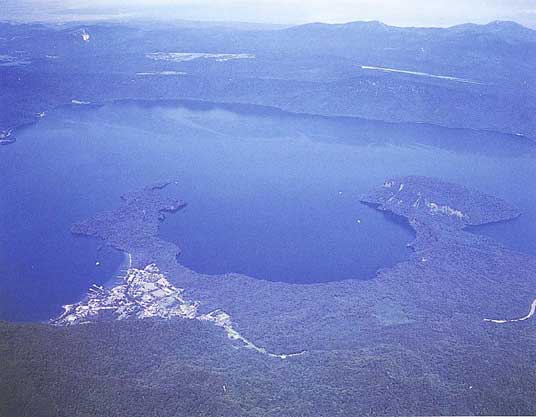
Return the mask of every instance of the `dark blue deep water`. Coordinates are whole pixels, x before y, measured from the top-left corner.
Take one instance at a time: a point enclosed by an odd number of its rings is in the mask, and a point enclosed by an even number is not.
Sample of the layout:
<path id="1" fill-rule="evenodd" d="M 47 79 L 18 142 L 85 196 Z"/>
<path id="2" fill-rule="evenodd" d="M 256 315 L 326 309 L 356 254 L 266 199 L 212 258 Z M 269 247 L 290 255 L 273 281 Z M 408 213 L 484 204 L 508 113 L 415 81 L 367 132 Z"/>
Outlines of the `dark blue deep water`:
<path id="1" fill-rule="evenodd" d="M 409 256 L 406 244 L 414 238 L 408 227 L 396 219 L 359 203 L 359 195 L 393 175 L 430 175 L 468 185 L 510 200 L 525 213 L 516 221 L 484 227 L 481 231 L 519 250 L 536 254 L 536 188 L 530 184 L 536 176 L 536 150 L 533 142 L 517 136 L 414 124 L 391 124 L 347 118 L 332 118 L 295 115 L 253 106 L 228 106 L 189 102 L 156 104 L 125 102 L 98 107 L 66 107 L 54 111 L 36 125 L 17 131 L 18 143 L 0 148 L 1 180 L 0 205 L 0 320 L 45 320 L 60 313 L 62 304 L 78 301 L 92 283 L 105 283 L 119 271 L 124 256 L 93 240 L 70 235 L 70 224 L 118 205 L 120 194 L 160 180 L 177 179 L 180 183 L 165 192 L 174 193 L 190 204 L 184 211 L 168 216 L 161 229 L 161 237 L 178 243 L 183 252 L 178 261 L 203 273 L 239 272 L 263 279 L 301 283 L 312 283 L 346 279 L 371 279 L 378 268 L 391 266 Z"/>

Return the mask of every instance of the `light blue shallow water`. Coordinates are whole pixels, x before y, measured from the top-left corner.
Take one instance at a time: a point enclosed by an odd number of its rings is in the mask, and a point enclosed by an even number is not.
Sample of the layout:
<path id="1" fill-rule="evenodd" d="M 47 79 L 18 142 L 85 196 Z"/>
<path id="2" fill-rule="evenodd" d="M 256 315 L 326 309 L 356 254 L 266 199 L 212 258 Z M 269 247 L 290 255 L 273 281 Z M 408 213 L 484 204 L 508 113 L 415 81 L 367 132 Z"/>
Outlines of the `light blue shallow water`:
<path id="1" fill-rule="evenodd" d="M 120 194 L 165 179 L 179 179 L 179 185 L 165 192 L 175 193 L 190 204 L 184 211 L 168 217 L 161 227 L 161 237 L 178 243 L 183 250 L 180 262 L 202 273 L 238 272 L 265 279 L 300 283 L 372 278 L 377 268 L 390 266 L 410 255 L 405 245 L 414 237 L 409 229 L 395 219 L 359 203 L 359 195 L 392 175 L 432 175 L 468 185 L 510 200 L 525 213 L 515 222 L 488 226 L 481 231 L 517 249 L 536 254 L 536 188 L 529 184 L 536 176 L 536 154 L 534 144 L 523 138 L 486 132 L 447 129 L 415 124 L 397 125 L 344 118 L 329 118 L 287 114 L 270 109 L 248 106 L 219 106 L 192 102 L 151 104 L 123 102 L 98 108 L 80 106 L 58 109 L 36 125 L 17 132 L 18 143 L 0 149 L 0 159 L 3 171 L 0 198 L 0 320 L 43 320 L 58 313 L 61 304 L 77 301 L 92 283 L 103 283 L 113 276 L 123 256 L 91 240 L 72 236 L 68 231 L 72 223 L 118 205 Z"/>

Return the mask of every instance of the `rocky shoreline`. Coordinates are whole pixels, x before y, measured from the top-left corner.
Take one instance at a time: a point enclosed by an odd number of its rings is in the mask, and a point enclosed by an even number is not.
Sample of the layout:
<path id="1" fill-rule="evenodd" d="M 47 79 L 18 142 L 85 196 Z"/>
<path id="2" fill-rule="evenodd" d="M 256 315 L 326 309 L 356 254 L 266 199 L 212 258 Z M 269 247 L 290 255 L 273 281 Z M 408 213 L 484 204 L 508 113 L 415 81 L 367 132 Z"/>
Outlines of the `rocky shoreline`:
<path id="1" fill-rule="evenodd" d="M 300 415 L 311 415 L 322 409 L 326 415 L 475 415 L 479 414 L 500 415 L 513 411 L 533 415 L 535 410 L 530 391 L 535 382 L 533 362 L 535 321 L 529 308 L 534 299 L 536 258 L 510 250 L 490 239 L 467 232 L 466 225 L 514 218 L 519 212 L 506 202 L 463 187 L 424 177 L 391 178 L 361 198 L 368 203 L 403 216 L 417 232 L 411 259 L 378 271 L 375 279 L 338 281 L 321 284 L 297 285 L 265 281 L 237 274 L 207 276 L 182 267 L 175 257 L 178 247 L 159 240 L 157 231 L 162 214 L 184 206 L 180 199 L 161 197 L 161 183 L 124 196 L 122 206 L 73 226 L 73 231 L 103 239 L 107 243 L 133 254 L 132 267 L 113 288 L 93 287 L 85 300 L 66 307 L 66 313 L 50 325 L 0 325 L 4 341 L 20 347 L 20 335 L 37 341 L 32 348 L 40 359 L 31 369 L 42 363 L 54 363 L 53 368 L 67 367 L 66 383 L 72 387 L 72 369 L 101 383 L 108 380 L 109 370 L 136 369 L 137 380 L 131 383 L 129 371 L 122 374 L 121 384 L 105 390 L 117 401 L 118 386 L 130 390 L 141 380 L 151 405 L 163 404 L 157 392 L 147 391 L 146 386 L 180 387 L 173 366 L 187 362 L 203 372 L 199 381 L 206 381 L 205 371 L 220 378 L 219 393 L 235 393 L 240 408 L 232 415 L 291 415 L 298 409 Z M 187 384 L 204 403 L 215 395 Z M 24 364 L 28 356 L 11 347 L 6 350 Z M 56 360 L 58 347 L 68 352 Z M 437 399 L 421 405 L 422 398 Z M 256 398 L 253 403 L 244 402 L 244 398 Z"/>
<path id="2" fill-rule="evenodd" d="M 491 292 L 490 299 L 504 292 L 498 287 L 490 286 L 490 282 L 502 280 L 505 268 L 495 265 L 499 261 L 505 265 L 516 262 L 521 273 L 505 287 L 529 282 L 530 266 L 536 264 L 535 258 L 512 252 L 488 238 L 472 234 L 463 229 L 469 226 L 513 219 L 520 214 L 518 210 L 500 199 L 457 185 L 431 178 L 411 176 L 386 180 L 384 184 L 361 198 L 362 202 L 405 218 L 416 233 L 416 240 L 410 244 L 414 250 L 410 259 L 391 268 L 379 270 L 376 278 L 370 281 L 343 281 L 311 285 L 295 285 L 264 281 L 235 274 L 216 276 L 201 275 L 182 266 L 176 261 L 181 249 L 172 243 L 161 240 L 158 235 L 158 223 L 164 219 L 164 213 L 180 210 L 186 203 L 176 199 L 163 198 L 158 192 L 170 183 L 157 184 L 123 196 L 123 205 L 116 210 L 99 215 L 73 226 L 72 233 L 100 238 L 115 248 L 132 254 L 132 267 L 142 270 L 152 263 L 156 265 L 171 283 L 185 289 L 199 305 L 199 311 L 205 314 L 218 310 L 227 312 L 251 337 L 258 338 L 272 351 L 304 351 L 308 344 L 304 340 L 317 340 L 320 347 L 319 333 L 311 323 L 317 321 L 325 321 L 326 314 L 342 317 L 341 325 L 345 328 L 345 318 L 354 315 L 367 324 L 360 326 L 367 332 L 390 323 L 420 323 L 425 315 L 465 313 L 476 323 L 491 315 L 516 315 L 513 303 L 499 303 L 501 307 L 495 309 L 487 303 L 472 302 L 467 304 L 466 295 L 472 292 Z M 265 328 L 284 323 L 283 329 L 297 324 L 281 316 L 279 324 L 266 322 L 270 318 L 263 316 L 264 306 L 257 303 L 258 296 L 270 303 L 285 299 L 287 314 L 296 309 L 308 311 L 309 319 L 305 322 L 298 320 L 303 330 L 298 334 L 284 334 L 279 340 L 269 332 L 261 332 L 255 327 Z M 344 345 L 361 334 L 344 331 L 329 344 L 333 347 Z M 442 297 L 440 309 L 436 303 L 439 289 L 436 285 L 445 285 L 444 280 L 450 280 L 448 284 L 453 291 L 446 299 Z M 340 310 L 346 301 L 353 300 L 350 316 Z M 347 292 L 344 298 L 331 298 L 342 290 Z M 480 280 L 483 268 L 488 275 L 485 280 Z M 314 303 L 315 297 L 322 297 L 326 302 Z M 460 290 L 467 293 L 459 298 L 455 296 Z M 386 311 L 385 297 L 391 297 Z M 474 278 L 461 279 L 468 273 Z"/>

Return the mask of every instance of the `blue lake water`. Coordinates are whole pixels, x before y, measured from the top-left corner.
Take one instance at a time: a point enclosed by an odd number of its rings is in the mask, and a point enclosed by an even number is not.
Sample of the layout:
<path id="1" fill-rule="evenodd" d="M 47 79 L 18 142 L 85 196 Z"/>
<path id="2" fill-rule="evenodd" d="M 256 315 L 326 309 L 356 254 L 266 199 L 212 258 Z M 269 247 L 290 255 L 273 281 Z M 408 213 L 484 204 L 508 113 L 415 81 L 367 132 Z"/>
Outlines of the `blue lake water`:
<path id="1" fill-rule="evenodd" d="M 76 106 L 57 109 L 35 125 L 17 131 L 18 143 L 0 148 L 2 179 L 0 200 L 0 320 L 44 320 L 58 314 L 61 305 L 78 301 L 92 283 L 103 284 L 117 273 L 124 256 L 94 240 L 72 236 L 68 230 L 74 222 L 118 206 L 121 194 L 160 180 L 178 179 L 178 185 L 166 190 L 189 202 L 187 209 L 168 217 L 161 227 L 162 238 L 176 242 L 183 249 L 179 262 L 202 273 L 240 272 L 262 279 L 300 283 L 372 278 L 378 268 L 391 266 L 409 256 L 406 245 L 413 237 L 411 230 L 397 219 L 359 203 L 359 195 L 393 175 L 430 175 L 474 187 L 509 200 L 525 213 L 513 222 L 487 226 L 478 230 L 518 250 L 536 254 L 536 188 L 529 183 L 536 177 L 536 144 L 522 137 L 459 129 L 448 129 L 418 124 L 392 124 L 348 118 L 332 118 L 290 114 L 263 107 L 186 102 L 152 103 L 123 102 L 99 107 Z"/>

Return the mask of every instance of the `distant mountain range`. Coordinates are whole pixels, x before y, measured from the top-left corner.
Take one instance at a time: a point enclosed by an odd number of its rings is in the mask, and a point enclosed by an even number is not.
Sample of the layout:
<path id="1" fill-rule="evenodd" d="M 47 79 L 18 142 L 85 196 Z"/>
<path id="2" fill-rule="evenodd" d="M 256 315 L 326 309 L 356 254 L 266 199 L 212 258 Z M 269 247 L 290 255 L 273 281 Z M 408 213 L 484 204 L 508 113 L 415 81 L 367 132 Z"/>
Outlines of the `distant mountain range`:
<path id="1" fill-rule="evenodd" d="M 287 28 L 261 28 L 181 24 L 161 26 L 144 23 L 119 24 L 107 23 L 84 25 L 0 24 L 0 86 L 4 94 L 0 98 L 0 132 L 31 120 L 36 114 L 75 99 L 96 102 L 125 98 L 183 98 L 268 105 L 291 111 L 329 115 L 345 115 L 396 122 L 422 122 L 454 127 L 494 130 L 536 137 L 535 105 L 533 98 L 536 92 L 536 32 L 513 22 L 495 22 L 485 25 L 466 24 L 449 28 L 398 28 L 375 22 L 354 22 L 345 24 L 309 24 Z M 198 58 L 184 61 L 150 59 L 155 53 L 196 54 Z M 217 60 L 209 56 L 248 55 L 255 59 Z"/>
<path id="2" fill-rule="evenodd" d="M 38 151 L 51 148 L 46 140 L 37 141 L 42 148 L 17 147 L 17 127 L 36 122 L 61 106 L 93 106 L 116 100 L 174 100 L 257 104 L 306 114 L 356 117 L 408 124 L 427 123 L 449 127 L 501 131 L 513 135 L 481 135 L 461 152 L 463 157 L 493 140 L 519 140 L 513 133 L 536 139 L 536 32 L 511 22 L 458 26 L 446 29 L 398 28 L 375 22 L 357 22 L 341 25 L 311 24 L 287 28 L 138 24 L 0 24 L 0 136 L 5 166 L 16 168 L 3 177 L 20 179 L 21 188 L 5 185 L 3 195 L 24 193 L 45 222 L 66 214 L 56 197 L 72 187 L 87 212 L 98 211 L 72 231 L 104 239 L 102 243 L 130 254 L 130 272 L 113 288 L 92 287 L 92 296 L 66 307 L 61 323 L 99 321 L 71 327 L 0 322 L 0 416 L 191 416 L 514 415 L 535 415 L 536 358 L 534 317 L 536 257 L 509 249 L 487 236 L 468 232 L 468 227 L 515 219 L 521 212 L 502 199 L 438 179 L 413 176 L 385 178 L 360 201 L 397 215 L 416 233 L 410 258 L 391 267 L 380 269 L 374 279 L 299 285 L 256 279 L 239 274 L 207 275 L 188 270 L 176 261 L 177 246 L 157 237 L 162 214 L 183 206 L 152 195 L 162 184 L 123 197 L 123 206 L 110 212 L 99 211 L 110 202 L 98 191 L 114 181 L 109 143 L 108 124 L 102 125 L 102 153 L 80 152 L 85 157 L 65 171 L 52 169 L 74 155 L 68 147 L 50 158 Z M 493 175 L 501 179 L 501 192 L 514 187 L 524 204 L 532 198 L 525 184 L 532 159 L 503 159 L 497 163 L 455 173 L 479 176 L 483 184 Z M 198 155 L 222 152 L 223 147 L 209 145 L 182 165 L 164 139 L 157 141 L 151 131 L 161 119 L 154 119 L 141 136 L 145 146 L 134 157 L 147 150 L 150 160 L 139 167 L 161 163 L 150 147 L 161 146 L 168 165 L 186 174 Z M 404 153 L 399 158 L 409 171 L 417 166 L 448 165 L 452 172 L 460 170 L 454 159 L 420 161 L 420 154 Z M 90 175 L 84 187 L 69 174 L 87 159 L 103 166 L 102 177 Z M 269 228 L 272 198 L 253 186 L 251 192 L 263 207 L 256 216 Z M 391 126 L 376 130 L 375 123 L 356 123 L 356 130 L 363 128 L 366 147 L 379 132 L 389 137 Z M 299 218 L 313 213 L 295 201 L 294 187 L 280 196 L 291 203 Z M 255 154 L 240 149 L 245 158 L 228 159 L 241 175 L 247 176 L 241 161 L 256 164 Z M 13 204 L 28 232 L 45 235 L 24 222 L 29 217 L 26 204 Z M 526 165 L 514 182 L 493 169 L 504 162 L 505 172 Z M 446 139 L 445 152 L 467 136 L 452 130 Z M 169 141 L 196 130 L 203 120 L 177 134 L 171 122 Z M 333 166 L 311 157 L 319 178 Z M 438 129 L 424 129 L 431 140 L 415 141 L 414 147 L 435 142 Z M 413 134 L 409 128 L 386 148 L 388 152 Z M 30 181 L 43 190 L 40 200 L 24 188 Z M 129 181 L 137 182 L 130 165 L 117 164 Z M 323 153 L 329 140 L 311 142 L 314 152 Z M 87 133 L 78 123 L 61 138 Z M 367 161 L 363 176 L 377 176 L 375 164 Z M 217 204 L 208 208 L 221 215 L 222 231 L 230 228 Z M 357 163 L 334 156 L 332 164 L 344 163 L 351 171 Z M 215 166 L 216 174 L 205 179 L 184 176 L 185 181 L 210 181 L 222 172 Z M 7 251 L 6 261 L 35 265 L 24 257 L 12 259 Z M 336 186 L 328 199 L 342 199 L 343 189 Z M 337 125 L 327 123 L 321 133 L 328 138 Z M 226 199 L 234 200 L 234 184 L 227 183 Z M 319 193 L 315 186 L 296 188 L 297 192 Z M 282 146 L 282 155 L 290 150 L 274 139 L 265 146 Z M 329 250 L 314 251 L 311 257 L 329 257 Z M 50 289 L 44 280 L 35 287 L 35 293 Z M 136 130 L 126 130 L 124 151 Z M 307 129 L 296 120 L 296 139 Z M 356 192 L 341 170 L 342 184 Z M 372 233 L 365 234 L 378 245 L 385 244 Z M 283 165 L 274 164 L 267 173 L 267 178 Z M 303 235 L 310 239 L 325 239 L 324 235 Z M 301 182 L 291 171 L 288 182 Z M 480 161 L 488 159 L 486 153 L 477 151 Z M 232 128 L 245 119 L 232 118 Z M 30 250 L 41 250 L 39 240 Z M 512 145 L 512 154 L 524 153 Z M 296 160 L 308 156 L 296 151 Z M 18 162 L 30 156 L 27 166 Z"/>

